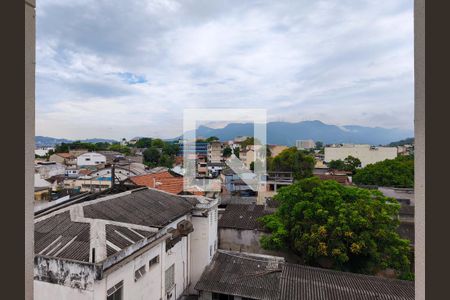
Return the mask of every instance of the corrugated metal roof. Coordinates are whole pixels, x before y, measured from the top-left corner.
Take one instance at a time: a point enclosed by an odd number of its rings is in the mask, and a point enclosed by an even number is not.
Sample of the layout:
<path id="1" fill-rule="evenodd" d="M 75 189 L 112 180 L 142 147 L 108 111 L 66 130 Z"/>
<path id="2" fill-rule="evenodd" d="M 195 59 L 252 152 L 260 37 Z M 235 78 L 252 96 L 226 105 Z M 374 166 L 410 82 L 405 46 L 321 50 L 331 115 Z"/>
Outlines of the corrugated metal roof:
<path id="1" fill-rule="evenodd" d="M 280 283 L 280 295 L 278 299 L 303 300 L 346 300 L 350 299 L 367 300 L 381 299 L 388 300 L 401 300 L 414 299 L 414 283 L 412 282 L 351 273 L 317 268 L 300 265 L 290 264 L 283 264 Z"/>
<path id="2" fill-rule="evenodd" d="M 219 228 L 229 228 L 249 230 L 263 230 L 264 228 L 263 224 L 257 220 L 257 219 L 270 213 L 265 210 L 265 205 L 247 204 L 228 204 L 218 223 Z"/>
<path id="3" fill-rule="evenodd" d="M 91 204 L 87 204 L 83 208 L 85 218 L 100 219 L 126 223 L 133 225 L 141 225 L 151 227 L 162 227 L 189 212 L 198 201 L 194 199 L 189 199 L 154 190 L 145 189 Z M 90 254 L 90 223 L 71 221 L 70 211 L 64 211 L 35 223 L 35 254 L 64 258 L 88 262 Z M 116 253 L 119 249 L 123 249 L 145 238 L 153 236 L 155 232 L 133 229 L 123 226 L 105 224 L 106 241 L 114 245 L 105 245 L 108 256 Z"/>
<path id="4" fill-rule="evenodd" d="M 199 290 L 238 296 L 254 299 L 277 299 L 278 295 L 278 289 L 281 271 L 273 262 L 273 260 L 261 258 L 250 258 L 246 256 L 241 256 L 237 253 L 233 254 L 219 250 L 215 255 L 213 260 L 203 273 L 195 288 Z"/>
<path id="5" fill-rule="evenodd" d="M 89 254 L 90 244 L 89 240 L 90 234 L 90 225 L 86 223 L 71 222 L 69 212 L 64 212 L 39 222 L 35 223 L 35 253 L 38 254 L 46 255 L 83 261 L 89 261 Z"/>
<path id="6" fill-rule="evenodd" d="M 414 286 L 413 282 L 324 269 L 300 265 L 284 263 L 282 259 L 274 257 L 219 250 L 214 257 L 210 265 L 205 270 L 195 287 L 197 290 L 257 299 L 302 300 L 385 300 L 414 300 Z"/>
<path id="7" fill-rule="evenodd" d="M 195 206 L 182 197 L 149 189 L 146 189 L 108 200 L 85 206 L 83 207 L 85 217 L 90 218 L 109 220 L 152 227 L 162 227 L 190 211 Z"/>

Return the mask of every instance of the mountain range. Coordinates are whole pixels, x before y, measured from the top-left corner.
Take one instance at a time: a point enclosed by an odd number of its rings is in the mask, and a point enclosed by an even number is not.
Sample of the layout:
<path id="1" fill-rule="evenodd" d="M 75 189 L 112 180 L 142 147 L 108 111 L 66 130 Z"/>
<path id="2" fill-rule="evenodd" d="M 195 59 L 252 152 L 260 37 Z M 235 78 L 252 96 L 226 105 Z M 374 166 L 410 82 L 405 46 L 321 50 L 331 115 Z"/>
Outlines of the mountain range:
<path id="1" fill-rule="evenodd" d="M 35 136 L 35 142 L 36 148 L 45 147 L 52 147 L 56 145 L 57 144 L 74 142 L 75 140 L 71 140 L 62 138 L 57 138 L 41 136 Z M 117 141 L 110 139 L 95 138 L 91 139 L 77 140 L 75 141 L 79 141 L 89 143 L 107 142 L 110 143 L 117 142 Z"/>
<path id="2" fill-rule="evenodd" d="M 369 127 L 353 125 L 339 126 L 326 124 L 320 121 L 317 120 L 313 121 L 305 121 L 293 123 L 285 122 L 271 122 L 267 123 L 267 144 L 277 144 L 290 146 L 295 145 L 296 140 L 300 140 L 311 139 L 315 141 L 320 141 L 326 144 L 341 143 L 352 143 L 378 145 L 386 145 L 392 142 L 407 138 L 414 136 L 413 130 L 408 130 L 391 128 L 373 127 Z M 222 140 L 231 140 L 237 136 L 253 136 L 253 123 L 231 123 L 222 128 L 212 128 L 202 125 L 198 127 L 196 133 L 197 137 L 205 137 L 215 136 Z"/>
<path id="3" fill-rule="evenodd" d="M 355 143 L 377 145 L 387 145 L 390 143 L 415 136 L 413 130 L 397 129 L 393 128 L 371 127 L 352 125 L 339 126 L 327 124 L 317 120 L 313 121 L 303 121 L 294 123 L 284 122 L 271 122 L 267 123 L 267 143 L 291 146 L 295 145 L 296 140 L 300 140 L 311 139 L 315 141 L 320 141 L 326 144 L 341 143 Z M 253 123 L 231 123 L 222 128 L 213 128 L 202 125 L 197 128 L 196 135 L 204 138 L 215 136 L 224 141 L 233 139 L 237 136 L 253 136 Z M 40 136 L 35 136 L 36 147 L 53 146 L 60 143 L 68 143 L 73 142 L 73 140 Z M 89 142 L 93 143 L 102 142 L 107 142 L 111 143 L 117 141 L 110 139 L 95 138 L 82 140 L 80 142 Z"/>

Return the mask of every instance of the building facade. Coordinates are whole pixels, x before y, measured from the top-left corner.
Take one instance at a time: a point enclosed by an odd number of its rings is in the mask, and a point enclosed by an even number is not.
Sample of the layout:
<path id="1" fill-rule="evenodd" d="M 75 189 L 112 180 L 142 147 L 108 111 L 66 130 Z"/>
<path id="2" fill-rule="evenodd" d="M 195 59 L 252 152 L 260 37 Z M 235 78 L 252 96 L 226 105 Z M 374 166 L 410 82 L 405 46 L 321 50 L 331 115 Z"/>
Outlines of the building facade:
<path id="1" fill-rule="evenodd" d="M 296 146 L 298 150 L 314 149 L 316 146 L 315 142 L 313 140 L 309 139 L 310 140 L 297 140 L 296 142 Z"/>
<path id="2" fill-rule="evenodd" d="M 126 192 L 72 205 L 35 218 L 35 234 L 34 299 L 69 299 L 115 299 L 142 299 L 157 300 L 162 299 L 173 300 L 192 293 L 197 293 L 194 287 L 205 268 L 211 261 L 217 249 L 217 200 L 200 197 L 177 196 L 146 188 Z"/>
<path id="3" fill-rule="evenodd" d="M 208 162 L 213 163 L 219 163 L 223 161 L 223 155 L 222 157 L 223 149 L 223 144 L 219 141 L 213 141 L 209 143 L 208 144 L 207 150 L 208 154 Z"/>
<path id="4" fill-rule="evenodd" d="M 89 152 L 82 154 L 77 157 L 77 166 L 81 167 L 84 166 L 94 166 L 107 163 L 106 162 L 106 157 L 103 155 L 99 153 L 92 152 Z"/>
<path id="5" fill-rule="evenodd" d="M 324 154 L 324 161 L 328 163 L 333 160 L 343 160 L 349 156 L 357 157 L 361 162 L 361 167 L 388 159 L 395 159 L 397 156 L 397 147 L 378 147 L 367 145 L 349 144 L 345 144 L 332 147 L 325 147 Z"/>

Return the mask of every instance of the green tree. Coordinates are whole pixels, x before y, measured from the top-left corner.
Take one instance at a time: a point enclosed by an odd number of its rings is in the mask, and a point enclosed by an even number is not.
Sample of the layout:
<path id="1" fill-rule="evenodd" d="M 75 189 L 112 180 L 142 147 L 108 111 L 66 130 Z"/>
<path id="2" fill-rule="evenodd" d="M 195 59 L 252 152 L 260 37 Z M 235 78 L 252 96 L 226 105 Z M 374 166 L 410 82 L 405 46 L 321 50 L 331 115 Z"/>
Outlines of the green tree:
<path id="1" fill-rule="evenodd" d="M 223 156 L 226 157 L 230 157 L 232 153 L 232 149 L 228 146 L 226 146 L 223 151 Z"/>
<path id="2" fill-rule="evenodd" d="M 158 165 L 161 157 L 161 154 L 159 149 L 153 146 L 144 151 L 143 154 L 144 158 L 144 162 L 153 167 Z"/>
<path id="3" fill-rule="evenodd" d="M 140 138 L 133 146 L 137 148 L 146 148 L 151 147 L 152 143 L 152 138 L 148 138 L 144 137 L 146 138 Z"/>
<path id="4" fill-rule="evenodd" d="M 219 140 L 219 138 L 215 136 L 212 136 L 208 138 L 207 137 L 206 142 L 210 143 L 208 142 L 217 141 Z"/>
<path id="5" fill-rule="evenodd" d="M 413 156 L 400 156 L 391 160 L 385 160 L 374 164 L 370 164 L 363 168 L 356 170 L 353 180 L 356 184 L 398 187 L 405 187 L 412 188 L 414 185 L 414 160 Z"/>
<path id="6" fill-rule="evenodd" d="M 165 142 L 163 147 L 162 149 L 163 153 L 171 157 L 171 158 L 175 158 L 173 157 L 176 156 L 179 150 L 179 145 L 176 143 Z"/>
<path id="7" fill-rule="evenodd" d="M 321 141 L 317 141 L 316 144 L 315 150 L 316 149 L 317 150 L 321 150 L 323 147 L 323 143 Z"/>
<path id="8" fill-rule="evenodd" d="M 112 151 L 116 151 L 121 153 L 125 155 L 130 155 L 130 148 L 127 146 L 122 145 L 118 143 L 117 143 L 110 145 L 108 150 Z"/>
<path id="9" fill-rule="evenodd" d="M 163 148 L 165 144 L 165 142 L 163 140 L 159 139 L 153 139 L 151 143 L 151 147 L 159 148 Z"/>
<path id="10" fill-rule="evenodd" d="M 238 159 L 240 156 L 240 147 L 235 147 L 237 148 L 234 148 L 233 152 Z"/>
<path id="11" fill-rule="evenodd" d="M 393 268 L 403 275 L 410 272 L 409 254 L 410 250 L 409 241 L 400 238 L 396 230 L 399 224 L 397 216 L 400 206 L 395 199 L 383 196 L 378 190 L 371 190 L 354 187 L 343 186 L 332 180 L 323 180 L 313 177 L 298 181 L 292 185 L 282 188 L 273 198 L 280 203 L 276 213 L 260 218 L 271 234 L 261 239 L 262 246 L 267 249 L 280 249 L 287 248 L 301 256 L 307 264 L 341 270 L 370 274 L 374 274 L 387 268 Z"/>
<path id="12" fill-rule="evenodd" d="M 174 159 L 170 156 L 169 155 L 164 153 L 165 154 L 162 154 L 159 160 L 158 165 L 159 166 L 167 167 L 168 168 L 172 168 L 174 163 Z"/>
<path id="13" fill-rule="evenodd" d="M 296 180 L 312 176 L 312 172 L 315 164 L 314 158 L 311 156 L 306 154 L 295 147 L 291 147 L 282 151 L 280 154 L 275 157 L 267 159 L 267 164 L 269 171 L 286 172 L 292 172 L 293 176 Z"/>
<path id="14" fill-rule="evenodd" d="M 345 164 L 343 160 L 339 159 L 337 160 L 333 160 L 328 163 L 328 167 L 331 169 L 338 170 L 344 170 L 345 166 Z"/>
<path id="15" fill-rule="evenodd" d="M 99 142 L 95 143 L 95 148 L 96 150 L 94 151 L 98 151 L 107 150 L 109 148 L 110 144 L 106 142 Z"/>
<path id="16" fill-rule="evenodd" d="M 361 161 L 357 158 L 352 156 L 348 156 L 348 157 L 344 159 L 345 169 L 343 170 L 347 171 L 351 171 L 353 175 L 355 173 L 357 169 L 361 167 Z"/>
<path id="17" fill-rule="evenodd" d="M 328 163 L 328 167 L 332 169 L 338 170 L 342 170 L 352 172 L 353 175 L 355 173 L 357 168 L 361 167 L 361 162 L 358 158 L 351 156 L 349 156 L 343 160 L 333 160 Z"/>

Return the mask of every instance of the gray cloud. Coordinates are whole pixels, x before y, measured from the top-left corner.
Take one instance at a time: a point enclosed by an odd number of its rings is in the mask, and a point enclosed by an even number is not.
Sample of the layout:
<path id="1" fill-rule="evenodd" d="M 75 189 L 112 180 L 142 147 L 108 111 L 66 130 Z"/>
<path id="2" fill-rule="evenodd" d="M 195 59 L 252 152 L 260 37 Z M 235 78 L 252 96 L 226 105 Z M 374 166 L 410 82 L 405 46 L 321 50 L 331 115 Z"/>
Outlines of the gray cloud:
<path id="1" fill-rule="evenodd" d="M 193 1 L 95 1 L 77 0 L 66 2 L 55 0 L 42 0 L 37 3 L 37 94 L 36 134 L 72 138 L 81 138 L 97 136 L 115 138 L 151 135 L 171 138 L 181 132 L 183 108 L 206 107 L 251 107 L 268 109 L 268 120 L 294 121 L 316 119 L 339 125 L 351 124 L 388 127 L 413 128 L 413 1 Z"/>

